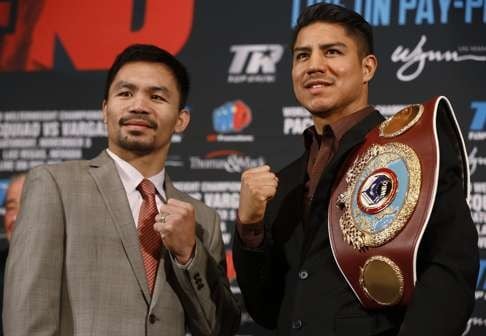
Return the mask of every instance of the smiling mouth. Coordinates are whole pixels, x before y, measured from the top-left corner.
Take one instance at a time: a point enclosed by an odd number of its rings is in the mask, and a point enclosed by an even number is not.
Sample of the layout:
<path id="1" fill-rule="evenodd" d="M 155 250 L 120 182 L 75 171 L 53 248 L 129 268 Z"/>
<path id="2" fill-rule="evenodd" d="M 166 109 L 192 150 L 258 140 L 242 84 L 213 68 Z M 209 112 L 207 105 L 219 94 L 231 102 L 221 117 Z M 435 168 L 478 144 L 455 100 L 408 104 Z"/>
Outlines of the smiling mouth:
<path id="1" fill-rule="evenodd" d="M 307 89 L 313 90 L 320 89 L 326 87 L 328 87 L 332 85 L 332 82 L 328 81 L 320 80 L 312 80 L 314 81 L 310 81 L 304 84 L 304 88 Z"/>
<path id="2" fill-rule="evenodd" d="M 122 117 L 119 121 L 119 125 L 122 126 L 130 126 L 135 127 L 157 129 L 157 124 L 152 120 L 148 118 L 140 117 Z"/>
<path id="3" fill-rule="evenodd" d="M 129 126 L 142 127 L 151 128 L 146 122 L 132 121 L 122 124 L 125 126 Z"/>

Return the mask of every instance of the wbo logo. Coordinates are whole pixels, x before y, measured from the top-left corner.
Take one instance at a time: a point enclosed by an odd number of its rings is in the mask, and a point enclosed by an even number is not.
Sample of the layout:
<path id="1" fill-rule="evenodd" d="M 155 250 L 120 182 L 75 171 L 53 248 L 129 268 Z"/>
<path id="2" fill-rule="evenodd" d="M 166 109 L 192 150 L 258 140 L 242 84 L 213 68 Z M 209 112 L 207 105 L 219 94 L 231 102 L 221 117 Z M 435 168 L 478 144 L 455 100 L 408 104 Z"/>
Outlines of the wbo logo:
<path id="1" fill-rule="evenodd" d="M 231 133 L 240 132 L 244 129 L 251 123 L 252 119 L 252 112 L 250 108 L 241 100 L 237 100 L 235 101 L 227 102 L 213 111 L 213 127 L 216 132 L 223 133 Z"/>

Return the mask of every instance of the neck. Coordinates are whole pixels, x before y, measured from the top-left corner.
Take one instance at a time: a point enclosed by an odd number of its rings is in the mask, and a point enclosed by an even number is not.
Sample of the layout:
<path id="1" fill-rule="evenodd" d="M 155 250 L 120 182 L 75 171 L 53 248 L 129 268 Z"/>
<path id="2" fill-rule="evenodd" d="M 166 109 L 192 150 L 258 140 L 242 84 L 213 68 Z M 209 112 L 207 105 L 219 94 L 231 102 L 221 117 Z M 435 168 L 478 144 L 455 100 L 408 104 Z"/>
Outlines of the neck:
<path id="1" fill-rule="evenodd" d="M 167 155 L 167 149 L 162 152 L 158 151 L 147 153 L 141 153 L 125 150 L 121 150 L 118 148 L 113 148 L 109 146 L 109 149 L 114 153 L 137 169 L 146 179 L 157 174 L 164 168 Z"/>
<path id="2" fill-rule="evenodd" d="M 359 111 L 369 105 L 367 100 L 365 100 L 345 107 L 316 113 L 312 113 L 312 117 L 316 130 L 318 134 L 322 134 L 323 130 L 326 125 L 330 125 L 335 123 L 342 119 Z"/>

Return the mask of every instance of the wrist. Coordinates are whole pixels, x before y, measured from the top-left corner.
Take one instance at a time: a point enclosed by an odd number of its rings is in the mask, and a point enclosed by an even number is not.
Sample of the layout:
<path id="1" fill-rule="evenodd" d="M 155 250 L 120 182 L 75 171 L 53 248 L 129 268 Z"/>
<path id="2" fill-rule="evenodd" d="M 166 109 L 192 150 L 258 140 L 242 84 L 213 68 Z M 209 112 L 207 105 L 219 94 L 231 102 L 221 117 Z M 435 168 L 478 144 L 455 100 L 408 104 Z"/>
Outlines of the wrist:
<path id="1" fill-rule="evenodd" d="M 189 263 L 194 257 L 196 243 L 195 240 L 191 248 L 188 248 L 186 253 L 180 254 L 175 254 L 175 258 L 178 263 L 182 265 L 185 265 Z"/>
<path id="2" fill-rule="evenodd" d="M 246 216 L 245 214 L 241 214 L 238 210 L 237 215 L 237 219 L 236 217 L 237 222 L 243 225 L 248 225 L 261 224 L 263 220 L 263 216 L 253 215 L 255 216 Z"/>

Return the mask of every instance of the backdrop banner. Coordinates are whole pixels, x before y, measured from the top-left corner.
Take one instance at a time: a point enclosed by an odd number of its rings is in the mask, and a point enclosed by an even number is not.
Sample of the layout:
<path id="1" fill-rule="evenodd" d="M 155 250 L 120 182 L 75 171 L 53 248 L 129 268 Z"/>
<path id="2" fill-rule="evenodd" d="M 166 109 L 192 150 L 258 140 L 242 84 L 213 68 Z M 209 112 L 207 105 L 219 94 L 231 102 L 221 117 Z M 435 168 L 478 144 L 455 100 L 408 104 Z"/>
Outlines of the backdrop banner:
<path id="1" fill-rule="evenodd" d="M 298 15 L 307 6 L 321 1 L 309 0 L 233 1 L 155 0 L 0 0 L 0 200 L 2 204 L 10 176 L 41 164 L 93 157 L 106 146 L 106 132 L 100 112 L 107 70 L 117 53 L 131 43 L 151 43 L 166 49 L 177 56 L 190 70 L 192 85 L 188 106 L 191 112 L 191 124 L 184 134 L 175 135 L 166 167 L 178 187 L 219 211 L 224 242 L 227 248 L 228 273 L 234 293 L 240 294 L 231 259 L 231 245 L 239 197 L 240 175 L 245 169 L 267 163 L 276 171 L 303 152 L 302 131 L 311 124 L 309 113 L 296 102 L 290 85 L 291 54 L 289 44 Z M 374 26 L 376 54 L 380 65 L 370 88 L 370 100 L 384 115 L 389 116 L 409 104 L 422 102 L 434 96 L 445 95 L 451 100 L 465 139 L 470 163 L 472 190 L 470 204 L 473 218 L 478 231 L 481 262 L 476 292 L 476 306 L 463 335 L 486 335 L 486 169 L 486 49 L 486 0 L 336 0 L 323 2 L 339 4 L 358 11 Z M 244 312 L 240 335 L 269 335 L 268 331 L 259 327 Z M 3 234 L 1 242 L 5 248 L 7 242 Z"/>

